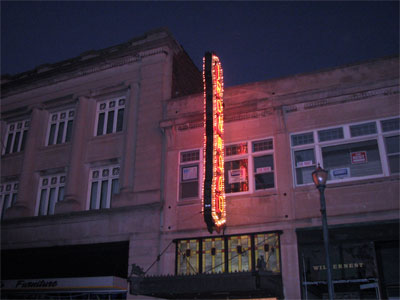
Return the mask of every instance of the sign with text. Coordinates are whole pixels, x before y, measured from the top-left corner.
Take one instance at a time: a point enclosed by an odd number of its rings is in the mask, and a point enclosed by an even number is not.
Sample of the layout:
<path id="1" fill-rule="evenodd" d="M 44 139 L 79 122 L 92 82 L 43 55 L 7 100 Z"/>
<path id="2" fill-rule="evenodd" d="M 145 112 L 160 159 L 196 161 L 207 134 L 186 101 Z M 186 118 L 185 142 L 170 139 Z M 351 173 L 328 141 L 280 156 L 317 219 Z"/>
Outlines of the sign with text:
<path id="1" fill-rule="evenodd" d="M 365 151 L 359 151 L 357 152 L 352 152 L 351 155 L 351 162 L 352 164 L 356 164 L 367 163 L 367 152 Z"/>
<path id="2" fill-rule="evenodd" d="M 204 219 L 211 234 L 215 228 L 218 232 L 226 224 L 226 207 L 224 175 L 224 114 L 223 91 L 223 72 L 219 58 L 213 53 L 207 52 L 203 60 L 204 103 L 204 177 L 202 193 L 202 199 Z"/>

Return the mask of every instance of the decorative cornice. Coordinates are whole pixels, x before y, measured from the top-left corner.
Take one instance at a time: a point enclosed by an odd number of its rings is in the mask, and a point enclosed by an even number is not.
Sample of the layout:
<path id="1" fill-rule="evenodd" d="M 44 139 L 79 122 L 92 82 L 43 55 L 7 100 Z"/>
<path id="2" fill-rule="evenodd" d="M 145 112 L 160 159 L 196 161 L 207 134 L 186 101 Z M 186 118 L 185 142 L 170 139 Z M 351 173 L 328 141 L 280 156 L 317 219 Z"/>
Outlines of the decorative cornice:
<path id="1" fill-rule="evenodd" d="M 167 56 L 169 52 L 167 47 L 159 47 L 157 48 L 139 52 L 135 55 L 129 55 L 119 58 L 114 58 L 107 61 L 96 63 L 96 64 L 77 69 L 61 72 L 53 76 L 47 78 L 39 79 L 36 83 L 32 83 L 22 84 L 19 86 L 14 88 L 10 88 L 10 91 L 3 91 L 3 97 L 5 97 L 35 89 L 48 85 L 51 85 L 65 81 L 84 76 L 109 69 L 122 66 L 132 64 L 141 61 L 143 58 L 160 54 L 163 54 Z M 38 74 L 44 72 L 43 69 L 38 69 Z M 52 71 L 56 71 L 56 69 L 46 69 Z M 10 82 L 11 85 L 14 82 Z"/>
<path id="2" fill-rule="evenodd" d="M 301 103 L 290 105 L 283 106 L 284 113 L 290 113 L 298 111 L 302 111 L 319 107 L 324 106 L 344 103 L 368 99 L 377 96 L 387 96 L 392 95 L 399 94 L 399 86 L 394 86 L 365 91 L 356 92 L 354 93 L 336 96 L 327 97 L 315 100 L 309 101 L 304 101 Z"/>

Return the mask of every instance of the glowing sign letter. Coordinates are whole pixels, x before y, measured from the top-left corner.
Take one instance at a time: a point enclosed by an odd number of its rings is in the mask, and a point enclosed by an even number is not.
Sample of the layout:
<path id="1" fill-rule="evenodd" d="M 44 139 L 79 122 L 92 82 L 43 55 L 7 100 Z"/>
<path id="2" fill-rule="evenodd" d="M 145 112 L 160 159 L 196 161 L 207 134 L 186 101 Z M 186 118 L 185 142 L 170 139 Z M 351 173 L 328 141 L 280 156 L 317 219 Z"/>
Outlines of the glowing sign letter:
<path id="1" fill-rule="evenodd" d="M 211 234 L 215 228 L 218 233 L 221 228 L 225 226 L 226 220 L 226 203 L 224 181 L 224 140 L 223 136 L 224 130 L 224 121 L 223 114 L 224 110 L 223 97 L 223 72 L 219 58 L 214 53 L 206 53 L 203 62 L 204 101 L 204 179 L 202 193 L 202 199 L 204 219 L 207 225 L 209 231 Z"/>

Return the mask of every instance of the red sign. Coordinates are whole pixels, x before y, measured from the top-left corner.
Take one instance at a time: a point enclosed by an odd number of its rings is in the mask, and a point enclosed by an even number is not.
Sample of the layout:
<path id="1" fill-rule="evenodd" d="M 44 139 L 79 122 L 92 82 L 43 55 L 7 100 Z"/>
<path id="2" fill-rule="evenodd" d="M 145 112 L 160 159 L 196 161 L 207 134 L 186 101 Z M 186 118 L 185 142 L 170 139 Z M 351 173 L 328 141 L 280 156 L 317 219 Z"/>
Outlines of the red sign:
<path id="1" fill-rule="evenodd" d="M 204 96 L 204 166 L 203 198 L 202 196 L 204 219 L 211 234 L 214 228 L 218 231 L 226 224 L 226 208 L 224 180 L 224 140 L 223 136 L 224 130 L 224 124 L 223 85 L 223 72 L 219 58 L 214 53 L 206 53 L 203 62 Z"/>
<path id="2" fill-rule="evenodd" d="M 356 152 L 352 152 L 351 155 L 351 163 L 354 164 L 367 163 L 367 155 L 366 151 L 360 151 Z"/>

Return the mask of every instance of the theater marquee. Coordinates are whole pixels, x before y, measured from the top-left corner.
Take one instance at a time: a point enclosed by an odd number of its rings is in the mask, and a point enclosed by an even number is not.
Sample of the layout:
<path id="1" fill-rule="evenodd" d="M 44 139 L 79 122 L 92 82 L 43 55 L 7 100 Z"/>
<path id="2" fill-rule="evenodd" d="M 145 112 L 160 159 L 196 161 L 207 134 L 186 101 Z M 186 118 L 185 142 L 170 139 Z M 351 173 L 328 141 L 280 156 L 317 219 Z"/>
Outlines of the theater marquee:
<path id="1" fill-rule="evenodd" d="M 207 52 L 203 60 L 204 103 L 204 177 L 202 193 L 203 211 L 205 221 L 210 234 L 215 229 L 218 233 L 226 222 L 226 205 L 224 179 L 224 119 L 223 114 L 224 110 L 223 99 L 223 72 L 219 58 L 213 53 Z"/>

